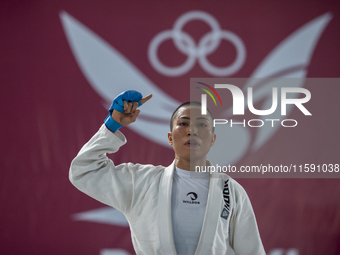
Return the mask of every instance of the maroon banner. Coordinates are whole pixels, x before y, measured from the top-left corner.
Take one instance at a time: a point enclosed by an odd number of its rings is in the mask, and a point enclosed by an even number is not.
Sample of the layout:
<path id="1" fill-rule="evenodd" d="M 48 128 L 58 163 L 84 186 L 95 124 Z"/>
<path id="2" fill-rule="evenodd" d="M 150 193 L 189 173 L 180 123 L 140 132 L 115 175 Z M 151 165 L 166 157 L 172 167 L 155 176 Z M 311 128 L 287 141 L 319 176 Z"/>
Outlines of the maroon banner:
<path id="1" fill-rule="evenodd" d="M 0 2 L 1 61 L 1 137 L 0 208 L 1 254 L 99 254 L 103 255 L 134 254 L 127 222 L 121 213 L 98 202 L 78 191 L 67 179 L 70 163 L 82 146 L 99 128 L 107 114 L 107 108 L 115 96 L 126 89 L 136 89 L 145 95 L 151 93 L 155 96 L 142 108 L 138 121 L 122 131 L 129 142 L 111 158 L 117 163 L 127 162 L 169 165 L 175 156 L 173 150 L 167 143 L 170 115 L 178 104 L 190 100 L 190 78 L 338 78 L 340 63 L 340 5 L 333 1 L 188 1 L 39 1 L 4 1 Z M 259 229 L 266 252 L 271 255 L 299 255 L 340 254 L 340 207 L 338 195 L 340 191 L 339 179 L 318 178 L 308 179 L 257 178 L 238 180 L 248 193 L 256 215 Z M 296 164 L 339 165 L 339 101 L 340 87 L 325 85 L 311 88 L 311 98 L 307 108 L 312 113 L 311 120 L 291 129 L 281 127 L 266 137 L 252 133 L 235 136 L 243 139 L 230 141 L 236 145 L 225 156 L 231 164 L 238 166 Z M 300 119 L 302 112 L 295 108 L 286 116 L 290 119 Z M 257 103 L 265 105 L 263 97 Z"/>

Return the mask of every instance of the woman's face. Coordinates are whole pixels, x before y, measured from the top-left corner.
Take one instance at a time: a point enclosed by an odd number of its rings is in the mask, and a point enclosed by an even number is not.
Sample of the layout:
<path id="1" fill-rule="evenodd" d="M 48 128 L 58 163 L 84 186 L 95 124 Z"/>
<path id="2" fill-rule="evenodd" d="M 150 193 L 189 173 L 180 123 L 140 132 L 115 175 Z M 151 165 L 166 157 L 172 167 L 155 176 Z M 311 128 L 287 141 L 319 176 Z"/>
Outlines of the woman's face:
<path id="1" fill-rule="evenodd" d="M 169 144 L 173 146 L 177 159 L 183 159 L 187 161 L 195 161 L 199 159 L 205 159 L 211 147 L 215 143 L 216 136 L 213 132 L 213 122 L 212 118 L 208 115 L 201 115 L 201 107 L 194 105 L 187 105 L 180 108 L 177 112 L 174 118 L 173 123 L 173 127 L 172 132 L 169 132 L 168 135 Z"/>

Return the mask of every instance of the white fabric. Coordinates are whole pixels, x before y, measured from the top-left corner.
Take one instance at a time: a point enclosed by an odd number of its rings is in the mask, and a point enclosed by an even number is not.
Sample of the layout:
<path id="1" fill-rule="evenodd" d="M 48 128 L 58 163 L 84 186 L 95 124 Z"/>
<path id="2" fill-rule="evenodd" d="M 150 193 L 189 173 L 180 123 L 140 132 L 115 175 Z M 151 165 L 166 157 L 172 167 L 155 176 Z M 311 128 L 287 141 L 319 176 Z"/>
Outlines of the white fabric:
<path id="1" fill-rule="evenodd" d="M 195 253 L 197 245 L 198 244 L 203 222 L 206 207 L 209 185 L 209 172 L 192 172 L 185 170 L 176 167 L 174 172 L 172 190 L 171 203 L 171 210 L 173 233 L 175 247 L 178 255 L 192 255 Z"/>
<path id="2" fill-rule="evenodd" d="M 137 255 L 172 255 L 176 254 L 173 235 L 171 217 L 171 202 L 172 184 L 174 169 L 174 162 L 169 167 L 124 163 L 116 166 L 106 155 L 106 153 L 113 153 L 126 143 L 126 138 L 120 139 L 103 125 L 100 129 L 80 151 L 71 164 L 69 176 L 71 182 L 80 190 L 92 197 L 123 212 L 130 225 L 132 240 Z M 207 204 L 200 237 L 195 255 L 265 255 L 257 227 L 256 221 L 249 198 L 243 188 L 234 180 L 225 174 L 217 173 L 212 173 L 210 178 Z M 229 207 L 230 211 L 227 219 L 220 217 L 225 205 L 223 193 L 226 182 L 228 184 Z M 208 160 L 207 164 L 212 165 Z"/>

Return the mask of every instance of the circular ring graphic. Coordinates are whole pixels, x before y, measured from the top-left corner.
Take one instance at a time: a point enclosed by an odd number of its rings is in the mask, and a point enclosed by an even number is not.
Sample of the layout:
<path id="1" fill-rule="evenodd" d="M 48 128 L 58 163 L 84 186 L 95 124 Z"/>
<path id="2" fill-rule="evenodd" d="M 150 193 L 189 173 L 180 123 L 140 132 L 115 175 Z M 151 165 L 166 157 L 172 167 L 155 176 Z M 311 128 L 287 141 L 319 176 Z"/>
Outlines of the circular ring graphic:
<path id="1" fill-rule="evenodd" d="M 198 55 L 200 65 L 202 66 L 204 70 L 213 75 L 219 76 L 230 75 L 236 73 L 242 67 L 244 63 L 246 58 L 246 54 L 245 47 L 243 43 L 238 36 L 228 31 L 223 30 L 220 34 L 220 37 L 227 40 L 233 44 L 236 50 L 236 58 L 232 64 L 226 67 L 218 67 L 214 66 L 208 61 L 207 56 L 208 55 L 202 54 Z M 201 40 L 203 44 L 204 42 L 205 37 Z M 210 39 L 205 39 L 208 40 Z M 199 47 L 200 49 L 200 44 Z"/>
<path id="2" fill-rule="evenodd" d="M 195 51 L 195 56 L 198 56 L 198 51 L 201 51 L 201 54 L 207 53 L 208 54 L 214 51 L 218 47 L 220 42 L 220 38 L 218 37 L 211 41 L 211 45 L 209 45 L 207 49 L 201 48 L 196 49 L 194 39 L 189 35 L 182 30 L 185 24 L 192 20 L 198 20 L 205 21 L 210 27 L 213 33 L 217 35 L 220 30 L 220 26 L 214 17 L 204 12 L 200 11 L 193 11 L 185 14 L 179 17 L 174 24 L 173 29 L 175 34 L 174 41 L 175 45 L 179 51 L 186 55 L 191 51 L 189 50 Z M 186 34 L 194 44 L 194 47 L 187 46 L 182 43 L 183 42 L 182 38 L 183 34 Z M 203 48 L 206 45 L 202 45 Z"/>
<path id="3" fill-rule="evenodd" d="M 174 38 L 174 32 L 170 30 L 167 30 L 160 33 L 154 37 L 150 45 L 149 46 L 148 54 L 149 60 L 152 66 L 159 72 L 165 75 L 170 76 L 179 76 L 189 71 L 194 65 L 196 61 L 196 58 L 193 52 L 188 54 L 188 57 L 186 61 L 181 66 L 175 67 L 170 67 L 166 66 L 162 63 L 160 61 L 157 55 L 158 48 L 161 43 L 165 40 L 169 38 Z M 190 39 L 190 37 L 186 34 L 184 34 L 182 38 L 189 46 L 191 50 L 192 49 L 196 46 L 195 45 L 194 41 Z"/>
<path id="4" fill-rule="evenodd" d="M 220 29 L 220 26 L 214 17 L 209 14 L 202 11 L 191 11 L 180 16 L 175 22 L 172 30 L 166 30 L 161 32 L 154 37 L 149 45 L 148 52 L 148 57 L 152 66 L 160 73 L 167 76 L 179 76 L 188 72 L 195 65 L 197 57 L 200 66 L 208 73 L 217 76 L 229 76 L 237 72 L 244 64 L 246 57 L 246 50 L 243 41 L 235 34 L 229 31 Z M 163 64 L 158 57 L 158 49 L 161 43 L 168 39 L 172 39 L 176 48 L 182 53 L 188 56 L 187 60 L 182 65 L 175 67 L 170 67 Z M 232 43 L 236 50 L 236 57 L 233 63 L 225 67 L 217 67 L 213 65 L 208 61 L 207 56 L 216 50 L 219 46 L 222 39 L 227 40 Z M 199 41 L 197 47 L 194 39 L 187 33 L 182 30 L 185 24 L 193 20 L 200 20 L 206 22 L 212 30 L 203 36 Z"/>

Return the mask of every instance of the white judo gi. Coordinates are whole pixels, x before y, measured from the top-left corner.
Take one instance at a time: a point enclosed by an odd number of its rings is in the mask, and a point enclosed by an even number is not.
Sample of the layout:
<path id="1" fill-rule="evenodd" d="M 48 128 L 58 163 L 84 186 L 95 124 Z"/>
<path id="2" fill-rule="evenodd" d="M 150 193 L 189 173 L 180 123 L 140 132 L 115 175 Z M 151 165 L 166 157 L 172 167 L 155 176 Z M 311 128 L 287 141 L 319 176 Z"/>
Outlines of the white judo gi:
<path id="1" fill-rule="evenodd" d="M 105 154 L 114 153 L 127 142 L 125 137 L 119 130 L 114 134 L 103 125 L 100 129 L 83 147 L 71 163 L 69 177 L 71 181 L 78 189 L 97 200 L 115 208 L 123 213 L 129 222 L 134 249 L 138 255 L 167 255 L 175 255 L 176 251 L 173 237 L 171 217 L 171 200 L 173 175 L 175 167 L 173 162 L 169 167 L 124 163 L 116 166 Z M 208 197 L 201 233 L 195 255 L 266 255 L 260 238 L 254 213 L 249 199 L 244 189 L 234 180 L 224 173 L 212 173 L 210 179 Z"/>

